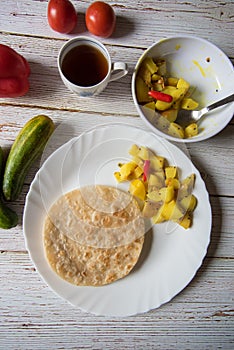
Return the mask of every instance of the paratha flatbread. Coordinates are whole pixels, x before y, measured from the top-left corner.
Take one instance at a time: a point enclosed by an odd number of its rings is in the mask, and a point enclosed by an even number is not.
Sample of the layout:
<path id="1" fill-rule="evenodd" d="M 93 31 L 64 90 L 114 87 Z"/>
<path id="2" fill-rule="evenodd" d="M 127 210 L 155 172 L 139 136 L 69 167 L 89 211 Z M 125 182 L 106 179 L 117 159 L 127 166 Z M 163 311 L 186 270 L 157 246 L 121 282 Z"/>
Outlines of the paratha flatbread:
<path id="1" fill-rule="evenodd" d="M 44 230 L 44 246 L 47 259 L 53 270 L 61 277 L 71 283 L 84 286 L 99 286 L 107 284 L 124 277 L 129 273 L 138 261 L 144 242 L 144 235 L 145 231 L 144 220 L 141 216 L 137 202 L 128 194 L 124 192 L 108 186 L 88 186 L 88 187 L 74 190 L 60 197 L 50 209 L 45 221 Z M 127 239 L 123 239 L 126 235 Z"/>

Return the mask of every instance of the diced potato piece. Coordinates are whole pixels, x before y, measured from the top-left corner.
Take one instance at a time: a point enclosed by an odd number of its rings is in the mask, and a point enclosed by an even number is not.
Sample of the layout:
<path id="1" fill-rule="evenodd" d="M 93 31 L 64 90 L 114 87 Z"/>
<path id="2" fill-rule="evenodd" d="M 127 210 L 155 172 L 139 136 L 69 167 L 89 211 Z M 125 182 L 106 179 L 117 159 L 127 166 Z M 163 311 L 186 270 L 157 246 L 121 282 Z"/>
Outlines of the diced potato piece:
<path id="1" fill-rule="evenodd" d="M 154 202 L 161 202 L 162 200 L 159 190 L 156 190 L 152 191 L 147 194 L 147 198 Z"/>
<path id="2" fill-rule="evenodd" d="M 163 187 L 159 190 L 156 190 L 148 193 L 147 196 L 149 199 L 155 202 L 159 202 L 162 201 L 166 203 L 168 203 L 173 199 L 175 194 L 174 187 L 170 186 L 168 187 Z"/>
<path id="3" fill-rule="evenodd" d="M 133 155 L 133 157 L 138 155 L 139 149 L 139 147 L 135 144 L 133 144 L 129 150 L 128 152 L 132 157 Z"/>
<path id="4" fill-rule="evenodd" d="M 147 87 L 151 87 L 151 73 L 145 65 L 142 65 L 139 70 L 137 76 L 138 77 L 142 79 L 146 85 Z"/>
<path id="5" fill-rule="evenodd" d="M 167 79 L 167 83 L 170 87 L 171 86 L 177 87 L 177 84 L 179 79 L 178 78 L 170 77 Z"/>
<path id="6" fill-rule="evenodd" d="M 157 60 L 156 63 L 158 68 L 157 73 L 158 74 L 162 76 L 165 76 L 166 74 L 167 69 L 166 66 L 166 61 L 164 60 Z"/>
<path id="7" fill-rule="evenodd" d="M 192 174 L 190 175 L 184 179 L 181 183 L 180 189 L 178 191 L 177 198 L 180 200 L 185 197 L 191 194 L 194 187 L 195 179 L 195 174 Z"/>
<path id="8" fill-rule="evenodd" d="M 186 93 L 186 89 L 182 87 L 180 88 L 173 88 L 175 89 L 170 91 L 172 92 L 170 93 L 173 98 L 173 102 L 175 102 L 179 100 L 180 102 L 184 97 L 184 96 Z"/>
<path id="9" fill-rule="evenodd" d="M 157 214 L 152 217 L 152 222 L 155 224 L 161 223 L 165 221 L 165 219 L 163 215 L 162 216 L 162 212 L 163 206 L 161 206 L 158 211 Z"/>
<path id="10" fill-rule="evenodd" d="M 123 164 L 120 169 L 120 173 L 122 181 L 123 180 L 127 180 L 128 178 L 137 166 L 138 165 L 134 162 L 129 162 L 124 164 Z"/>
<path id="11" fill-rule="evenodd" d="M 145 66 L 141 66 L 138 72 L 137 77 L 141 78 L 147 86 L 147 87 L 151 87 L 151 74 L 147 67 Z"/>
<path id="12" fill-rule="evenodd" d="M 150 159 L 150 164 L 151 168 L 157 171 L 163 169 L 164 165 L 164 160 L 166 160 L 162 157 L 160 156 L 152 156 Z"/>
<path id="13" fill-rule="evenodd" d="M 166 179 L 171 178 L 172 178 L 172 179 L 177 177 L 177 167 L 175 166 L 167 166 L 166 168 L 165 166 L 165 171 Z"/>
<path id="14" fill-rule="evenodd" d="M 170 95 L 174 92 L 178 90 L 176 87 L 172 86 L 166 86 L 163 90 L 163 92 Z"/>
<path id="15" fill-rule="evenodd" d="M 114 175 L 117 181 L 120 182 L 125 181 L 123 180 L 122 180 L 120 172 L 114 172 Z"/>
<path id="16" fill-rule="evenodd" d="M 191 194 L 187 196 L 182 198 L 182 199 L 179 203 L 182 208 L 184 211 L 185 212 L 190 212 L 194 211 L 195 208 L 197 204 L 197 200 L 195 196 L 192 194 Z"/>
<path id="17" fill-rule="evenodd" d="M 155 102 L 153 101 L 151 102 L 147 102 L 149 103 L 144 104 L 144 106 L 153 110 L 155 110 Z"/>
<path id="18" fill-rule="evenodd" d="M 139 167 L 143 169 L 144 163 L 144 161 L 139 157 L 138 156 L 134 156 L 132 159 L 132 161 L 138 165 Z"/>
<path id="19" fill-rule="evenodd" d="M 186 92 L 189 90 L 190 84 L 182 78 L 181 77 L 178 81 L 177 86 L 177 88 L 184 88 Z"/>
<path id="20" fill-rule="evenodd" d="M 164 203 L 162 207 L 163 207 L 161 214 L 165 219 L 166 220 L 178 220 L 183 217 L 184 214 L 183 214 L 182 210 L 178 207 L 177 203 L 174 199 L 168 203 Z"/>
<path id="21" fill-rule="evenodd" d="M 140 146 L 138 153 L 138 157 L 142 159 L 143 160 L 148 160 L 149 158 L 149 153 L 150 153 L 148 148 L 143 146 L 141 148 Z"/>
<path id="22" fill-rule="evenodd" d="M 184 138 L 184 130 L 181 126 L 176 123 L 170 123 L 168 130 L 168 133 L 172 136 L 179 138 Z"/>
<path id="23" fill-rule="evenodd" d="M 158 100 L 157 100 L 155 104 L 155 108 L 159 111 L 164 111 L 170 108 L 172 104 L 172 102 L 166 102 Z"/>
<path id="24" fill-rule="evenodd" d="M 154 174 L 150 174 L 148 182 L 149 191 L 152 188 L 160 188 L 164 186 L 164 178 L 163 180 L 161 176 L 160 176 L 155 173 Z"/>
<path id="25" fill-rule="evenodd" d="M 179 110 L 171 108 L 162 112 L 161 113 L 162 116 L 166 118 L 169 122 L 173 122 L 177 119 L 178 111 Z"/>
<path id="26" fill-rule="evenodd" d="M 136 180 L 131 181 L 129 189 L 129 192 L 133 195 L 137 197 L 142 200 L 144 200 L 146 196 L 146 192 L 144 183 L 139 179 L 134 179 Z"/>
<path id="27" fill-rule="evenodd" d="M 164 81 L 162 78 L 160 81 L 154 82 L 152 84 L 153 90 L 158 91 L 162 91 L 164 87 Z"/>
<path id="28" fill-rule="evenodd" d="M 192 123 L 190 124 L 186 127 L 184 131 L 185 131 L 185 138 L 189 138 L 197 135 L 198 133 L 198 125 L 196 123 Z"/>
<path id="29" fill-rule="evenodd" d="M 175 195 L 174 187 L 170 186 L 166 187 L 164 187 L 159 190 L 159 194 L 161 198 L 162 201 L 166 203 L 167 203 L 173 200 L 173 199 Z"/>
<path id="30" fill-rule="evenodd" d="M 157 114 L 155 113 L 153 121 L 152 119 L 152 124 L 156 126 L 159 130 L 164 131 L 168 132 L 167 131 L 170 125 L 170 122 L 165 118 L 158 113 Z"/>
<path id="31" fill-rule="evenodd" d="M 144 217 L 151 218 L 155 215 L 156 215 L 161 205 L 161 203 L 158 203 L 150 201 L 145 201 L 144 206 L 142 212 L 142 214 Z"/>
<path id="32" fill-rule="evenodd" d="M 197 102 L 191 98 L 183 98 L 181 102 L 181 108 L 187 110 L 195 110 L 198 106 L 199 105 L 198 102 Z"/>
<path id="33" fill-rule="evenodd" d="M 141 167 L 137 166 L 132 173 L 132 177 L 135 178 L 135 179 L 140 177 L 143 173 L 143 169 Z"/>
<path id="34" fill-rule="evenodd" d="M 179 111 L 180 110 L 181 100 L 182 99 L 178 99 L 175 101 L 174 99 L 172 106 L 172 108 L 178 110 Z"/>
<path id="35" fill-rule="evenodd" d="M 136 94 L 137 100 L 139 103 L 152 101 L 149 95 L 148 94 L 149 89 L 145 83 L 142 79 L 141 77 L 137 76 L 136 79 Z"/>
<path id="36" fill-rule="evenodd" d="M 174 178 L 169 178 L 165 180 L 165 182 L 166 186 L 170 186 L 174 187 L 175 190 L 178 190 L 180 187 L 180 181 L 178 179 Z"/>
<path id="37" fill-rule="evenodd" d="M 158 72 L 158 67 L 154 61 L 151 57 L 146 57 L 143 62 L 142 65 L 146 67 L 148 67 L 146 68 L 150 71 L 151 75 Z M 161 75 L 163 74 L 157 73 Z"/>
<path id="38" fill-rule="evenodd" d="M 161 79 L 161 76 L 158 74 L 154 73 L 151 77 L 151 80 L 154 82 L 159 81 L 157 80 Z"/>
<path id="39" fill-rule="evenodd" d="M 181 227 L 182 226 L 185 229 L 189 229 L 187 228 L 191 227 L 192 223 L 192 218 L 190 214 L 191 213 L 186 213 L 184 217 L 180 220 L 177 221 Z"/>

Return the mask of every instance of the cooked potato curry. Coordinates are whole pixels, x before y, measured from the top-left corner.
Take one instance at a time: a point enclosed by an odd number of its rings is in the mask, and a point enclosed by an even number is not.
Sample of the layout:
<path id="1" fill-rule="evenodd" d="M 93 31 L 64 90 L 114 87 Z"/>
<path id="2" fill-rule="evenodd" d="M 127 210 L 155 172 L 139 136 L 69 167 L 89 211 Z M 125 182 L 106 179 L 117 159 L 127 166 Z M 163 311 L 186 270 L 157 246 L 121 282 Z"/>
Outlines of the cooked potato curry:
<path id="1" fill-rule="evenodd" d="M 155 60 L 148 56 L 142 63 L 137 74 L 136 81 L 136 94 L 138 103 L 144 106 L 160 113 L 161 118 L 157 118 L 157 127 L 170 135 L 179 138 L 189 138 L 198 134 L 198 127 L 196 123 L 192 123 L 185 127 L 183 127 L 176 122 L 179 109 L 195 110 L 198 106 L 198 102 L 191 98 L 192 91 L 189 83 L 182 78 L 171 77 L 167 75 L 166 60 Z M 170 102 L 164 100 L 162 97 L 164 93 L 167 96 L 171 96 Z M 163 94 L 156 94 L 159 92 Z"/>
<path id="2" fill-rule="evenodd" d="M 129 181 L 129 192 L 138 200 L 143 216 L 151 219 L 154 224 L 170 220 L 175 222 L 187 229 L 192 226 L 193 213 L 197 204 L 197 198 L 192 194 L 195 181 L 195 174 L 192 174 L 181 180 L 179 177 L 179 171 L 178 166 L 168 165 L 165 158 L 155 154 L 146 147 L 134 145 L 130 148 L 129 153 L 132 157 L 131 161 L 123 164 L 119 164 L 119 170 L 113 174 L 118 182 Z"/>

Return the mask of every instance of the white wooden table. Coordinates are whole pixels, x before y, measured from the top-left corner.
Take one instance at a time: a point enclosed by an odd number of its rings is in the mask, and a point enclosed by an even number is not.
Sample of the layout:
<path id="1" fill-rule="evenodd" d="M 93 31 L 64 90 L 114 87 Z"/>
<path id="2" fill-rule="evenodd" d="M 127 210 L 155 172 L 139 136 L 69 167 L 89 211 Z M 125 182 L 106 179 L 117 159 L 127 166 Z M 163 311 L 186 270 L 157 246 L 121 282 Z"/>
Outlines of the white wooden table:
<path id="1" fill-rule="evenodd" d="M 125 318 L 116 318 L 97 316 L 83 312 L 56 296 L 42 280 L 35 269 L 25 248 L 22 226 L 22 217 L 26 194 L 39 166 L 39 162 L 31 169 L 26 179 L 22 195 L 10 206 L 19 213 L 20 221 L 18 226 L 10 230 L 0 230 L 0 272 L 1 276 L 0 293 L 0 349 L 177 349 L 230 349 L 234 347 L 233 297 L 234 187 L 233 172 L 234 126 L 232 121 L 221 133 L 209 140 L 188 146 L 190 157 L 203 176 L 209 193 L 213 214 L 213 222 L 210 246 L 202 266 L 190 284 L 178 295 L 168 303 L 147 313 Z M 101 123 L 128 120 L 141 127 L 142 123 L 138 116 L 132 99 L 130 85 L 132 72 L 141 53 L 150 45 L 161 38 L 182 33 L 197 35 L 209 40 L 221 48 L 234 61 L 233 35 L 234 31 L 234 0 L 198 0 L 179 1 L 165 0 L 159 1 L 153 0 L 135 1 L 125 0 L 109 1 L 117 15 L 117 26 L 114 35 L 110 38 L 101 40 L 108 48 L 113 60 L 124 60 L 129 66 L 129 75 L 118 82 L 111 83 L 104 93 L 88 101 L 80 100 L 66 89 L 59 77 L 56 61 L 60 47 L 70 37 L 79 34 L 88 34 L 85 28 L 84 19 L 85 11 L 90 2 L 85 0 L 72 0 L 79 14 L 77 32 L 73 35 L 62 35 L 51 30 L 47 23 L 47 1 L 41 0 L 2 0 L 0 8 L 0 42 L 10 46 L 25 56 L 31 66 L 30 91 L 26 96 L 15 99 L 0 99 L 0 145 L 7 151 L 21 128 L 33 116 L 42 113 L 52 117 L 57 126 L 75 116 L 79 133 Z M 61 134 L 61 144 L 73 137 L 72 131 Z"/>

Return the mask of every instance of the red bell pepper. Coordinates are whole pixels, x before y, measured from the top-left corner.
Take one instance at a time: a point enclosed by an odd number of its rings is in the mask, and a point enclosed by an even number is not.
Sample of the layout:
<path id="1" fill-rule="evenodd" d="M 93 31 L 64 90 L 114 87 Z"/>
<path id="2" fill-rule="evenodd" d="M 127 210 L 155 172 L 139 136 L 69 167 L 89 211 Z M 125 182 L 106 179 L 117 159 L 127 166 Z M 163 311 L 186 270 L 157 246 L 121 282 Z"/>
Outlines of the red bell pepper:
<path id="1" fill-rule="evenodd" d="M 25 95 L 29 89 L 29 83 L 28 79 L 30 72 L 30 68 L 28 63 L 24 57 L 19 54 L 14 50 L 6 45 L 0 44 L 0 97 L 17 97 Z"/>

